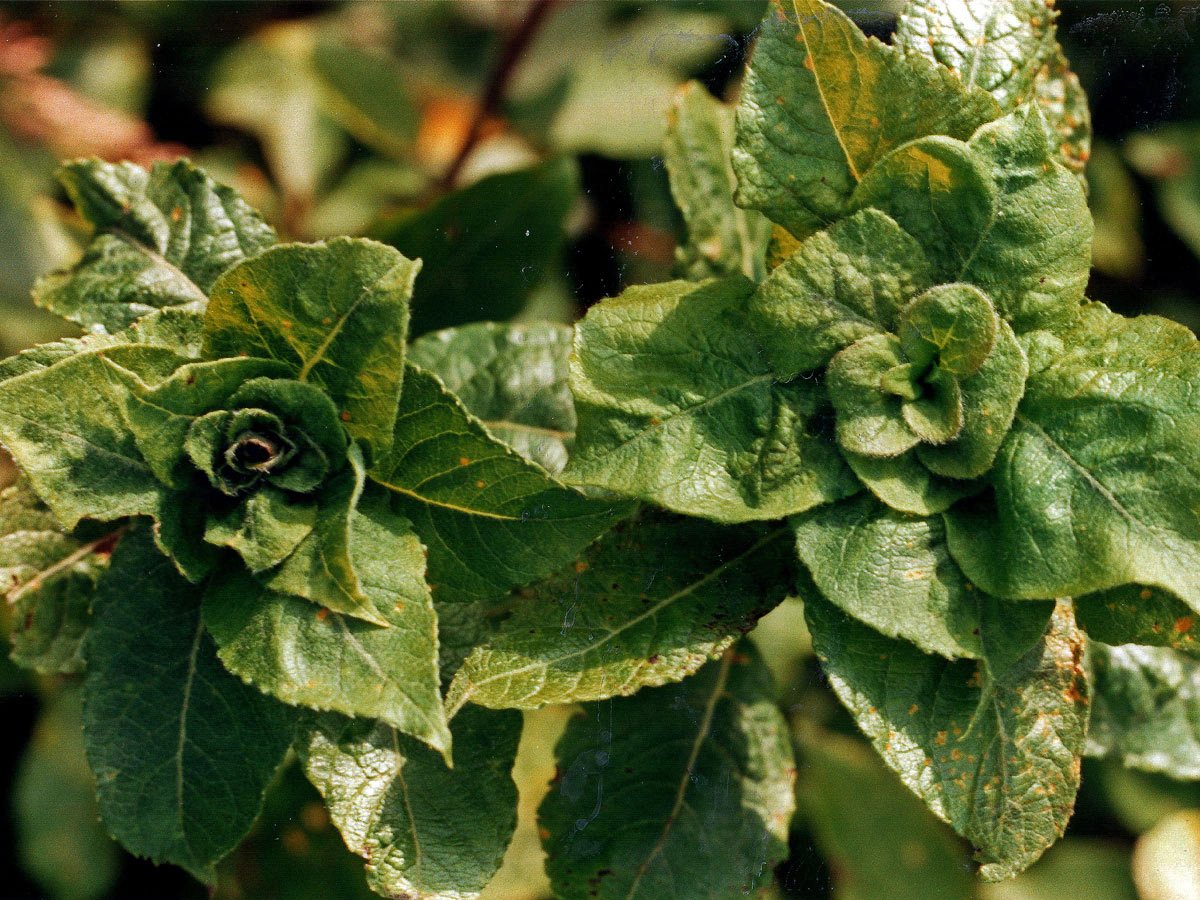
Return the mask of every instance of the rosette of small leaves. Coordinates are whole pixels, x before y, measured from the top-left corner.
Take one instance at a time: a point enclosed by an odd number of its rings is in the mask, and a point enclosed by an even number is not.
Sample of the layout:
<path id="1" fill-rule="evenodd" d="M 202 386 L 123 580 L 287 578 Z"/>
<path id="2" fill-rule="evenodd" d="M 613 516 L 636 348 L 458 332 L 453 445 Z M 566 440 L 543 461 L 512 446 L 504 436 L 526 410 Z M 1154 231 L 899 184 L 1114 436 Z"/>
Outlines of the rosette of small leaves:
<path id="1" fill-rule="evenodd" d="M 360 719 L 361 730 L 405 741 L 413 782 L 397 774 L 399 789 L 448 779 L 452 736 L 441 694 L 443 644 L 459 661 L 480 634 L 469 609 L 557 571 L 633 507 L 628 502 L 587 499 L 505 444 L 433 375 L 406 361 L 409 302 L 421 264 L 378 242 L 340 238 L 317 244 L 275 244 L 272 231 L 237 196 L 185 162 L 152 169 L 80 160 L 62 171 L 70 194 L 97 233 L 78 264 L 41 282 L 38 302 L 89 328 L 87 335 L 36 347 L 0 363 L 0 438 L 22 471 L 20 487 L 2 498 L 5 562 L 20 607 L 17 661 L 48 672 L 85 669 L 85 745 L 98 782 L 101 815 L 110 832 L 136 853 L 182 865 L 202 879 L 247 831 L 305 709 Z M 473 786 L 496 795 L 498 826 L 477 846 L 464 837 L 447 845 L 469 882 L 486 881 L 504 853 L 515 803 L 509 777 L 516 731 L 473 774 Z M 490 356 L 476 360 L 476 331 L 465 332 L 454 354 L 429 357 L 448 373 L 521 355 L 521 334 L 488 331 Z M 469 394 L 482 415 L 510 417 L 509 432 L 560 424 L 508 413 L 505 396 Z M 346 836 L 393 827 L 356 805 L 334 816 Z M 407 863 L 377 880 L 380 892 L 400 892 L 412 877 Z M 328 748 L 328 765 L 351 771 L 355 747 Z M 210 784 L 228 793 L 225 810 L 206 799 Z M 532 378 L 519 391 L 566 390 Z M 436 819 L 436 811 L 413 807 L 409 815 Z"/>
<path id="2" fill-rule="evenodd" d="M 1129 320 L 1085 300 L 1093 230 L 1080 173 L 1089 145 L 1087 105 L 1054 37 L 1055 12 L 1042 2 L 920 2 L 904 8 L 892 46 L 865 36 L 842 12 L 820 0 L 772 2 L 749 63 L 732 133 L 721 126 L 732 112 L 690 87 L 676 106 L 666 153 L 672 188 L 688 229 L 686 281 L 636 287 L 594 306 L 577 328 L 570 375 L 579 426 L 566 479 L 725 524 L 791 517 L 815 645 L 844 702 L 904 782 L 978 848 L 985 879 L 1008 878 L 1037 858 L 1065 827 L 1085 745 L 1087 669 L 1072 610 L 1050 601 L 1078 596 L 1079 623 L 1108 643 L 1140 642 L 1185 647 L 1200 603 L 1200 528 L 1193 513 L 1200 495 L 1200 345 L 1186 329 L 1152 316 Z M 738 213 L 718 228 L 702 212 L 723 207 L 723 158 L 731 159 Z M 942 692 L 959 693 L 965 716 L 934 723 L 945 710 Z M 976 813 L 999 804 L 1014 813 L 997 829 Z M 982 740 L 995 731 L 1001 739 L 985 753 L 946 741 Z M 1019 770 L 1034 777 L 1030 787 L 990 773 Z M 881 698 L 902 692 L 913 701 L 886 711 Z M 1044 733 L 1042 713 L 1058 716 L 1054 735 Z M 762 243 L 758 216 L 772 223 L 772 239 Z M 463 670 L 477 686 L 479 652 Z M 961 670 L 965 694 L 946 678 Z M 541 685 L 509 685 L 523 697 Z"/>

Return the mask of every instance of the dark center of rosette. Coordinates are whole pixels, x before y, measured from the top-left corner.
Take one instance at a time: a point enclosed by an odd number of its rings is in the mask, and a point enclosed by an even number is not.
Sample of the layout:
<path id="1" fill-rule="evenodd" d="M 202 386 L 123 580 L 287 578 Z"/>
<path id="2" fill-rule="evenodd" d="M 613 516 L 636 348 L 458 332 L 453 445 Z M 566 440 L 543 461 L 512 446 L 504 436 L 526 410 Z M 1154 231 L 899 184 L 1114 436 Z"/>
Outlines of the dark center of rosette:
<path id="1" fill-rule="evenodd" d="M 187 453 L 197 468 L 206 475 L 213 487 L 229 497 L 242 497 L 266 485 L 291 493 L 307 494 L 317 489 L 325 479 L 344 465 L 348 440 L 336 408 L 324 393 L 313 385 L 288 380 L 259 378 L 243 384 L 226 400 L 227 408 L 214 410 L 196 419 L 190 427 L 185 443 Z"/>

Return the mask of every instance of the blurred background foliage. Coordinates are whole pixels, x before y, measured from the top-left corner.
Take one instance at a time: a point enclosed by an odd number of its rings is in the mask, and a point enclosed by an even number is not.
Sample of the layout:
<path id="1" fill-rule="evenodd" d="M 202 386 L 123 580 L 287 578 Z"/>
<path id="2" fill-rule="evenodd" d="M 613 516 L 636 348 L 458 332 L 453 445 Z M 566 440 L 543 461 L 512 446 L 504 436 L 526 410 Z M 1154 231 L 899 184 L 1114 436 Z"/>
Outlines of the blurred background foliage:
<path id="1" fill-rule="evenodd" d="M 290 240 L 315 240 L 334 234 L 371 235 L 425 261 L 414 301 L 414 334 L 478 319 L 575 319 L 589 304 L 630 284 L 670 278 L 681 229 L 659 153 L 672 96 L 684 79 L 699 78 L 716 95 L 733 99 L 764 0 L 361 2 L 166 2 L 0 2 L 0 349 L 5 355 L 64 331 L 28 300 L 33 280 L 78 255 L 82 228 L 52 177 L 59 158 L 94 155 L 143 163 L 186 155 L 243 193 Z M 1200 895 L 1200 786 L 1089 759 L 1077 810 L 1066 837 L 1022 878 L 983 888 L 970 876 L 968 850 L 871 753 L 824 684 L 808 645 L 799 604 L 789 600 L 754 631 L 776 671 L 800 752 L 792 858 L 779 869 L 775 898 L 863 900 L 1196 900 Z M 1200 2 L 1118 3 L 1062 0 L 1059 36 L 1091 99 L 1097 138 L 1088 170 L 1097 229 L 1090 295 L 1129 315 L 1151 311 L 1200 328 Z M 0 817 L 0 895 L 14 898 L 203 897 L 206 891 L 176 869 L 154 867 L 120 852 L 100 829 L 79 737 L 79 699 L 71 679 L 39 680 L 0 660 L 6 817 Z M 312 788 L 293 765 L 280 773 L 258 826 L 222 866 L 217 900 L 369 897 L 358 858 L 346 851 Z M 552 748 L 572 710 L 552 708 L 528 714 L 517 767 L 522 809 L 518 833 L 486 900 L 538 900 L 549 895 L 533 813 L 554 772 Z M 887 37 L 898 2 L 842 2 L 871 34 Z"/>

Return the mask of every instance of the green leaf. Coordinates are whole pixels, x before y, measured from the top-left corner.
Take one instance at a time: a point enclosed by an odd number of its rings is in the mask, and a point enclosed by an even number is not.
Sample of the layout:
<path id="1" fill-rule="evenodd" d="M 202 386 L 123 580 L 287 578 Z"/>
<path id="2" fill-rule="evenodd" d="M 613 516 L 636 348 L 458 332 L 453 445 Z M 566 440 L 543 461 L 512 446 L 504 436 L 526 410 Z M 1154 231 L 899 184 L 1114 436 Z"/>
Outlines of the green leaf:
<path id="1" fill-rule="evenodd" d="M 1056 338 L 1044 334 L 1029 344 L 1031 374 L 1015 420 L 989 477 L 995 489 L 946 512 L 949 548 L 972 582 L 1001 597 L 1038 598 L 1078 595 L 1131 582 L 1168 589 L 1200 611 L 1200 525 L 1190 510 L 1200 507 L 1200 398 L 1192 388 L 1200 374 L 1200 347 L 1190 330 L 1151 315 L 1127 320 L 1094 303 L 1084 309 L 1073 327 Z"/>
<path id="2" fill-rule="evenodd" d="M 904 398 L 885 389 L 884 376 L 907 362 L 898 339 L 890 334 L 875 333 L 862 338 L 838 353 L 831 361 L 826 371 L 826 384 L 830 399 L 837 414 L 836 436 L 839 446 L 852 453 L 877 457 L 895 457 L 917 446 L 922 440 L 906 422 L 902 411 Z"/>
<path id="3" fill-rule="evenodd" d="M 783 379 L 824 366 L 834 354 L 866 335 L 891 329 L 897 313 L 911 298 L 932 285 L 931 276 L 920 245 L 885 214 L 867 208 L 806 239 L 795 253 L 776 267 L 748 301 L 749 325 L 762 345 L 773 370 Z"/>
<path id="4" fill-rule="evenodd" d="M 924 444 L 915 449 L 916 455 L 922 464 L 935 474 L 954 479 L 970 479 L 982 475 L 991 468 L 1001 444 L 1011 425 L 1024 390 L 1028 373 L 1028 361 L 1009 324 L 1000 319 L 992 351 L 976 373 L 961 381 L 963 412 L 962 428 L 952 440 L 942 445 Z"/>
<path id="5" fill-rule="evenodd" d="M 809 728 L 800 737 L 802 760 L 797 787 L 798 804 L 834 876 L 837 900 L 929 900 L 970 900 L 977 895 L 969 857 L 963 844 L 860 743 L 829 732 Z"/>
<path id="6" fill-rule="evenodd" d="M 422 259 L 424 267 L 413 298 L 412 333 L 418 336 L 430 331 L 482 319 L 499 321 L 517 315 L 530 291 L 556 266 L 564 241 L 564 221 L 580 195 L 578 168 L 572 159 L 562 157 L 529 169 L 489 176 L 472 185 L 443 197 L 425 210 L 373 228 L 373 236 L 396 247 L 412 259 Z"/>
<path id="7" fill-rule="evenodd" d="M 908 4 L 900 16 L 893 44 L 906 52 L 923 55 L 947 67 L 966 84 L 978 86 L 992 95 L 1004 112 L 1011 111 L 1031 97 L 1039 71 L 1057 48 L 1054 23 L 1058 13 L 1043 0 L 926 0 L 926 2 Z"/>
<path id="8" fill-rule="evenodd" d="M 261 584 L 273 591 L 303 598 L 331 610 L 381 626 L 388 624 L 364 591 L 352 555 L 354 513 L 365 485 L 365 474 L 359 445 L 352 445 L 347 456 L 349 464 L 343 471 L 327 481 L 319 495 L 315 525 L 279 567 L 260 576 Z"/>
<path id="9" fill-rule="evenodd" d="M 765 254 L 772 226 L 760 213 L 735 206 L 732 198 L 738 183 L 729 159 L 734 143 L 734 109 L 711 96 L 702 84 L 692 81 L 679 91 L 673 103 L 663 153 L 672 195 L 682 213 L 687 230 L 687 243 L 675 252 L 684 274 L 692 280 L 740 274 L 759 282 L 766 275 Z"/>
<path id="10" fill-rule="evenodd" d="M 205 355 L 210 358 L 233 357 L 243 354 L 282 361 L 291 367 L 299 381 L 309 380 L 323 389 L 338 406 L 351 436 L 361 440 L 377 455 L 387 450 L 401 386 L 408 319 L 408 302 L 421 265 L 380 244 L 362 239 L 337 238 L 315 245 L 282 245 L 228 272 L 214 287 L 205 323 Z"/>
<path id="11" fill-rule="evenodd" d="M 377 719 L 449 755 L 450 740 L 439 690 L 437 620 L 424 575 L 423 549 L 409 523 L 389 512 L 377 496 L 363 503 L 351 514 L 350 551 L 356 573 L 377 617 L 389 627 L 381 627 L 317 608 L 304 600 L 264 590 L 251 576 L 235 568 L 215 576 L 204 598 L 204 621 L 219 647 L 218 655 L 231 672 L 286 703 Z"/>
<path id="12" fill-rule="evenodd" d="M 880 159 L 902 144 L 933 134 L 964 140 L 1000 113 L 994 100 L 979 88 L 968 88 L 944 67 L 866 37 L 846 15 L 820 0 L 773 1 L 764 20 L 742 91 L 732 163 L 739 179 L 738 204 L 759 210 L 800 238 L 843 216 L 856 186 Z"/>
<path id="13" fill-rule="evenodd" d="M 1093 680 L 1092 709 L 1087 749 L 1088 756 L 1114 757 L 1127 767 L 1165 774 L 1177 779 L 1200 779 L 1200 659 L 1170 648 L 1127 645 L 1113 647 L 1093 642 L 1089 648 Z"/>
<path id="14" fill-rule="evenodd" d="M 98 821 L 95 781 L 88 767 L 82 743 L 80 697 L 77 688 L 56 693 L 45 705 L 17 770 L 13 786 L 14 814 L 18 840 L 17 849 L 22 866 L 54 900 L 98 900 L 111 894 L 120 861 L 119 851 Z"/>
<path id="15" fill-rule="evenodd" d="M 361 140 L 387 154 L 403 159 L 411 156 L 420 123 L 420 112 L 406 87 L 401 67 L 396 60 L 388 55 L 329 40 L 320 40 L 312 51 L 311 62 L 314 74 L 324 89 L 322 98 L 329 113 Z"/>
<path id="16" fill-rule="evenodd" d="M 19 665 L 46 674 L 78 673 L 84 669 L 81 645 L 89 625 L 92 595 L 107 558 L 95 552 L 110 541 L 108 534 L 88 543 L 65 532 L 44 503 L 37 499 L 26 480 L 21 479 L 0 493 L 0 584 L 5 585 L 5 600 L 10 606 L 13 625 L 11 659 Z"/>
<path id="17" fill-rule="evenodd" d="M 1035 85 L 1035 100 L 1047 122 L 1052 152 L 1056 152 L 1059 160 L 1081 179 L 1091 155 L 1092 139 L 1091 115 L 1086 95 L 1078 77 L 1071 69 L 1060 47 L 1040 73 Z"/>
<path id="18" fill-rule="evenodd" d="M 552 479 L 542 469 L 491 437 L 483 427 L 434 376 L 409 365 L 392 447 L 369 472 L 370 479 L 390 491 L 393 510 L 411 521 L 428 550 L 429 580 L 436 600 L 454 602 L 497 599 L 514 587 L 541 579 L 576 557 L 580 551 L 632 509 L 628 503 L 592 500 Z"/>
<path id="19" fill-rule="evenodd" d="M 1073 808 L 1088 717 L 1083 635 L 1073 625 L 1068 606 L 1059 607 L 1044 638 L 1017 659 L 1006 653 L 998 662 L 949 661 L 922 653 L 910 644 L 885 637 L 847 617 L 825 600 L 809 597 L 805 606 L 815 649 L 836 692 L 887 763 L 931 809 L 976 846 L 984 880 L 1001 880 L 1021 872 L 1061 835 Z"/>
<path id="20" fill-rule="evenodd" d="M 736 529 L 675 517 L 654 516 L 619 527 L 599 540 L 576 563 L 531 589 L 495 634 L 471 654 L 453 682 L 446 701 L 452 713 L 468 701 L 490 707 L 536 708 L 547 704 L 602 699 L 680 680 L 723 652 L 784 597 L 792 580 L 787 528 L 744 527 Z"/>
<path id="21" fill-rule="evenodd" d="M 769 882 L 772 867 L 786 855 L 788 826 L 794 807 L 794 767 L 787 727 L 777 708 L 770 676 L 753 647 L 745 643 L 680 683 L 641 691 L 636 696 L 586 704 L 583 714 L 572 719 L 555 750 L 560 773 L 538 811 L 554 895 L 562 900 L 683 897 L 699 900 L 740 897 Z"/>
<path id="22" fill-rule="evenodd" d="M 773 519 L 854 493 L 859 488 L 828 434 L 822 387 L 815 379 L 779 382 L 747 326 L 746 304 L 754 286 L 743 278 L 692 283 L 680 281 L 628 288 L 622 295 L 593 306 L 577 328 L 576 353 L 571 360 L 571 381 L 579 423 L 579 440 L 565 476 L 574 484 L 597 486 L 649 501 L 675 511 L 727 522 Z"/>
<path id="23" fill-rule="evenodd" d="M 564 467 L 575 437 L 576 418 L 568 381 L 568 359 L 572 348 L 573 328 L 548 322 L 513 324 L 480 322 L 425 335 L 410 345 L 408 358 L 416 365 L 439 377 L 447 389 L 455 394 L 468 411 L 479 419 L 490 434 L 556 476 Z"/>
<path id="24" fill-rule="evenodd" d="M 36 303 L 86 328 L 117 332 L 152 310 L 187 304 L 205 304 L 211 287 L 222 272 L 274 243 L 276 235 L 234 190 L 218 184 L 187 161 L 156 164 L 150 172 L 130 163 L 107 163 L 94 159 L 68 163 L 58 175 L 82 217 L 95 228 L 95 235 L 79 264 L 41 280 L 33 291 Z"/>
<path id="25" fill-rule="evenodd" d="M 982 289 L 1018 333 L 1063 318 L 1081 302 L 1088 279 L 1093 226 L 1082 185 L 1071 173 L 1053 160 L 1045 145 L 1045 123 L 1036 107 L 1028 106 L 981 128 L 967 144 L 947 137 L 930 137 L 905 145 L 886 157 L 866 175 L 854 194 L 855 207 L 873 206 L 886 212 L 921 243 L 939 282 L 969 282 Z"/>
<path id="26" fill-rule="evenodd" d="M 314 530 L 320 510 L 317 504 L 297 502 L 282 491 L 266 485 L 240 503 L 219 515 L 210 510 L 204 533 L 204 540 L 212 545 L 228 547 L 236 551 L 250 571 L 257 574 L 273 567 L 290 557 L 301 543 Z"/>
<path id="27" fill-rule="evenodd" d="M 146 528 L 123 539 L 96 594 L 93 624 L 85 648 L 88 669 L 84 687 L 84 729 L 88 759 L 98 783 L 100 815 L 111 833 L 130 851 L 158 862 L 175 862 L 203 881 L 213 881 L 213 864 L 241 840 L 259 812 L 263 793 L 290 743 L 292 728 L 285 708 L 238 681 L 223 668 L 201 622 L 200 589 L 181 579 L 170 561 L 155 549 Z"/>
<path id="28" fill-rule="evenodd" d="M 948 551 L 941 517 L 917 518 L 888 509 L 871 496 L 860 496 L 812 510 L 793 519 L 797 550 L 823 596 L 844 611 L 888 636 L 907 639 L 926 652 L 953 658 L 983 656 L 982 630 L 996 604 L 1003 606 L 1006 633 L 1031 631 L 1039 636 L 1051 612 L 1047 603 L 1006 603 L 987 596 L 969 584 Z"/>
<path id="29" fill-rule="evenodd" d="M 516 823 L 517 788 L 510 777 L 522 723 L 518 713 L 470 708 L 451 723 L 456 761 L 452 771 L 434 751 L 380 723 L 349 719 L 328 713 L 313 717 L 298 738 L 297 750 L 309 778 L 323 796 L 332 818 L 349 848 L 367 860 L 367 879 L 374 890 L 389 897 L 407 896 L 437 900 L 474 900 L 498 868 Z"/>
<path id="30" fill-rule="evenodd" d="M 918 459 L 918 455 L 937 448 L 922 446 L 893 457 L 874 457 L 843 450 L 843 456 L 856 475 L 876 497 L 897 511 L 920 516 L 928 516 L 943 512 L 960 499 L 978 492 L 986 486 L 982 483 L 944 478 L 933 473 Z M 960 441 L 970 420 L 968 416 L 965 421 L 964 432 L 960 432 Z M 969 410 L 965 410 L 964 415 L 969 416 Z"/>
<path id="31" fill-rule="evenodd" d="M 70 530 L 83 517 L 111 520 L 131 515 L 154 515 L 164 501 L 167 492 L 142 457 L 134 437 L 125 422 L 124 407 L 129 388 L 111 372 L 109 360 L 151 381 L 188 361 L 166 348 L 131 345 L 77 353 L 44 368 L 35 369 L 0 382 L 0 440 L 29 478 L 34 489 L 64 526 Z"/>
<path id="32" fill-rule="evenodd" d="M 977 372 L 989 356 L 997 338 L 998 322 L 990 300 L 983 292 L 968 284 L 945 284 L 933 288 L 917 297 L 900 312 L 896 333 L 908 359 L 922 365 L 933 364 L 959 378 L 968 378 Z"/>
<path id="33" fill-rule="evenodd" d="M 1173 594 L 1160 588 L 1129 584 L 1074 598 L 1077 621 L 1093 640 L 1112 645 L 1133 644 L 1168 647 L 1195 652 L 1200 650 L 1200 628 L 1196 628 L 1197 618 L 1194 610 Z"/>
<path id="34" fill-rule="evenodd" d="M 904 421 L 912 432 L 918 436 L 925 445 L 942 445 L 952 440 L 961 432 L 963 425 L 963 403 L 962 390 L 956 377 L 939 367 L 928 372 L 922 380 L 923 396 L 902 400 L 901 411 Z"/>

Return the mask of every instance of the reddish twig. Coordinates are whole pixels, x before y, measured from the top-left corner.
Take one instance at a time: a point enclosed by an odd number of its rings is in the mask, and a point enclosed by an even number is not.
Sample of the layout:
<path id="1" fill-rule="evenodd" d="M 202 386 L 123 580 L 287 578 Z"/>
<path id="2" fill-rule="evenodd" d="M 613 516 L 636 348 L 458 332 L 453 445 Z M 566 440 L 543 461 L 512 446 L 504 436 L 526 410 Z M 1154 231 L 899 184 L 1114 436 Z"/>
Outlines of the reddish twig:
<path id="1" fill-rule="evenodd" d="M 440 180 L 440 186 L 446 190 L 452 188 L 468 158 L 481 138 L 486 121 L 498 108 L 504 96 L 513 72 L 522 54 L 553 7 L 560 0 L 534 0 L 523 19 L 507 40 L 470 125 L 467 135 L 457 155 Z"/>

